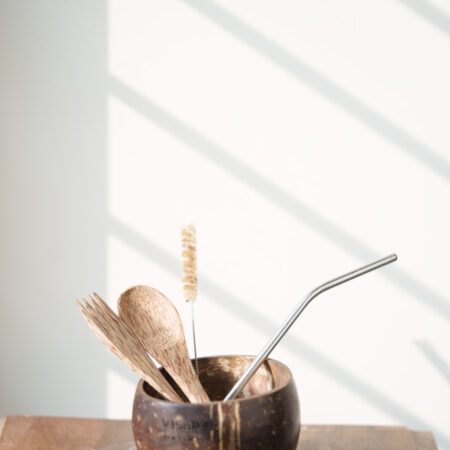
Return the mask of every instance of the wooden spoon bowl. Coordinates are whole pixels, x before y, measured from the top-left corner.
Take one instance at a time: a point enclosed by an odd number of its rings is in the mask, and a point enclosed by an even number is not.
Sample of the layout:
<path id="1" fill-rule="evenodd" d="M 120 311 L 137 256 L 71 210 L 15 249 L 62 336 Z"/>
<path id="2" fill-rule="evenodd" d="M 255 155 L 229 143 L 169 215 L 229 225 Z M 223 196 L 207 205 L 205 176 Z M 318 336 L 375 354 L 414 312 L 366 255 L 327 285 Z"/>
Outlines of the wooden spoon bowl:
<path id="1" fill-rule="evenodd" d="M 290 370 L 282 363 L 269 359 L 258 370 L 237 398 L 226 402 L 221 401 L 225 395 L 246 369 L 254 358 L 247 356 L 217 356 L 198 359 L 200 380 L 212 402 L 204 404 L 178 404 L 166 401 L 150 386 L 142 380 L 138 384 L 134 400 L 132 426 L 137 448 L 141 450 L 178 448 L 189 449 L 263 449 L 296 450 L 300 431 L 300 414 L 297 390 Z M 165 370 L 161 369 L 162 374 L 173 384 Z"/>
<path id="2" fill-rule="evenodd" d="M 209 399 L 199 380 L 191 362 L 185 340 L 182 322 L 177 310 L 167 297 L 156 289 L 146 286 L 139 285 L 128 289 L 120 295 L 118 302 L 118 309 L 120 317 L 138 337 L 149 354 L 159 362 L 170 374 L 192 403 L 207 403 Z"/>

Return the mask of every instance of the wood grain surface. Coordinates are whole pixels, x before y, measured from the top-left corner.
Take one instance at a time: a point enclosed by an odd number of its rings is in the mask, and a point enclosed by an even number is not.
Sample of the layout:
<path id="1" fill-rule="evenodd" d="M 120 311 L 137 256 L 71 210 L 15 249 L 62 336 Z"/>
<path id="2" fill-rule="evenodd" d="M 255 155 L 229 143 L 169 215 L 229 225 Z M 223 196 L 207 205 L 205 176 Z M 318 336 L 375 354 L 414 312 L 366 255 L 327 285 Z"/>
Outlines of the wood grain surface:
<path id="1" fill-rule="evenodd" d="M 126 449 L 123 444 L 129 443 L 128 449 L 134 445 L 130 421 L 122 420 L 89 419 L 33 416 L 8 416 L 0 440 L 0 450 L 39 450 L 68 449 L 79 450 L 104 449 L 113 450 Z"/>
<path id="2" fill-rule="evenodd" d="M 425 433 L 411 432 L 407 427 L 393 426 L 354 426 L 350 425 L 330 426 L 310 426 L 304 425 L 302 427 L 299 445 L 300 450 L 336 450 L 340 449 L 353 450 L 438 450 L 431 433 Z"/>
<path id="3" fill-rule="evenodd" d="M 91 450 L 135 450 L 130 421 L 126 420 L 89 419 L 31 416 L 8 416 L 5 423 L 0 439 L 0 450 L 47 450 L 52 449 Z M 432 434 L 424 431 L 410 431 L 406 427 L 334 425 L 303 425 L 298 450 L 437 450 Z M 2 421 L 0 418 L 0 429 Z"/>

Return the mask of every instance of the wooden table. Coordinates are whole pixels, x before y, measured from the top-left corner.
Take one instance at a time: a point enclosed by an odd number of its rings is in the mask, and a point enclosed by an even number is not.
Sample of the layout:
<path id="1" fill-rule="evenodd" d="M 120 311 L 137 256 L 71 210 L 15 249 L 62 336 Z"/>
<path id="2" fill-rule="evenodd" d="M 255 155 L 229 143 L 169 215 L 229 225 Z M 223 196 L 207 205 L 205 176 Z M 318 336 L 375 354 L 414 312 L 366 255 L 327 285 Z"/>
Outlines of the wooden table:
<path id="1" fill-rule="evenodd" d="M 88 419 L 30 416 L 8 416 L 5 421 L 0 418 L 0 450 L 47 450 L 51 449 L 84 450 L 135 450 L 130 421 L 124 420 Z M 301 435 L 298 449 L 305 450 L 437 450 L 432 434 L 424 431 L 412 431 L 405 427 L 393 426 L 314 425 L 302 425 Z"/>

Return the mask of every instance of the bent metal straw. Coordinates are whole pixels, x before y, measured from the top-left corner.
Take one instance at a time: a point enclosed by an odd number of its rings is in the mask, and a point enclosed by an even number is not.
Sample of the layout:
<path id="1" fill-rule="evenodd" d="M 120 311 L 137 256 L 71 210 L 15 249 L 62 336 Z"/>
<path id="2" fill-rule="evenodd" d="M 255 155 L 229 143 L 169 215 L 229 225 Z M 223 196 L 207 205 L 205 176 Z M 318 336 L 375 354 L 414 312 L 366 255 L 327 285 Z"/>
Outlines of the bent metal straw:
<path id="1" fill-rule="evenodd" d="M 331 280 L 317 287 L 309 293 L 305 299 L 299 305 L 290 315 L 279 330 L 269 341 L 240 378 L 225 397 L 224 401 L 230 400 L 237 396 L 252 376 L 287 332 L 308 304 L 316 297 L 325 291 L 372 271 L 397 260 L 397 255 L 393 254 Z"/>

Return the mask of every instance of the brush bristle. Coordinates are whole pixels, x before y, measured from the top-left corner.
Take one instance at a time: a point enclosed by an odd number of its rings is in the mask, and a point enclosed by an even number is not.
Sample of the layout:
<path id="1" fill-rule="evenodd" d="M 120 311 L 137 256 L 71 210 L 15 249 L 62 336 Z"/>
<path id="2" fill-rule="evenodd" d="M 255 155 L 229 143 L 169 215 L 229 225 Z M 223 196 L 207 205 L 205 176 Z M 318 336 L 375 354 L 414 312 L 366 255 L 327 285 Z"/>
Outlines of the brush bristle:
<path id="1" fill-rule="evenodd" d="M 188 302 L 194 302 L 197 297 L 197 273 L 196 250 L 196 231 L 194 225 L 188 225 L 182 229 L 182 249 L 183 289 L 185 300 Z"/>

